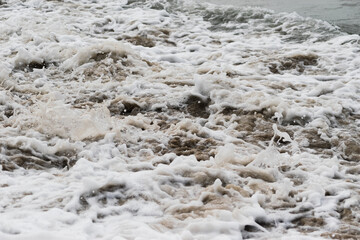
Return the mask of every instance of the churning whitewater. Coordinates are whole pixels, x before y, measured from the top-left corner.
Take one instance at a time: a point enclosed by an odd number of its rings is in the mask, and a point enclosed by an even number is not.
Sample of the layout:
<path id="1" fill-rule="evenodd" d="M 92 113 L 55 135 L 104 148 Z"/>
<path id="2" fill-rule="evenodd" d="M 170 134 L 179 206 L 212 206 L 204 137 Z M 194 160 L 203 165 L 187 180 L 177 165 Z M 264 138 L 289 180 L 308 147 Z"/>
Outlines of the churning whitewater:
<path id="1" fill-rule="evenodd" d="M 200 239 L 360 239 L 360 37 L 343 33 L 335 26 L 323 21 L 299 16 L 295 13 L 278 13 L 262 8 L 240 8 L 200 4 L 185 0 L 53 0 L 0 0 L 0 240 L 24 240 L 57 239 L 62 240 L 119 239 Z"/>

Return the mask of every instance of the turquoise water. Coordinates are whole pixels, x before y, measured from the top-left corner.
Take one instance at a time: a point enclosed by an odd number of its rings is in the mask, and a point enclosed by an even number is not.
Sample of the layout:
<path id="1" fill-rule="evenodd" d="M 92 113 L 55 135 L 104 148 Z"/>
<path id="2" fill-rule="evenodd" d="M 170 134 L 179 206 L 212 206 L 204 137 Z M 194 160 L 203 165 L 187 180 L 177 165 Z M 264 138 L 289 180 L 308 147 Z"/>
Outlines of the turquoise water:
<path id="1" fill-rule="evenodd" d="M 352 34 L 360 34 L 360 1 L 352 0 L 316 0 L 318 1 L 308 0 L 299 1 L 291 0 L 274 0 L 270 1 L 264 0 L 225 0 L 221 1 L 215 0 L 197 0 L 200 2 L 207 2 L 224 5 L 245 6 L 257 6 L 271 9 L 277 12 L 294 12 L 294 11 L 303 16 L 325 20 L 340 27 L 342 31 Z"/>

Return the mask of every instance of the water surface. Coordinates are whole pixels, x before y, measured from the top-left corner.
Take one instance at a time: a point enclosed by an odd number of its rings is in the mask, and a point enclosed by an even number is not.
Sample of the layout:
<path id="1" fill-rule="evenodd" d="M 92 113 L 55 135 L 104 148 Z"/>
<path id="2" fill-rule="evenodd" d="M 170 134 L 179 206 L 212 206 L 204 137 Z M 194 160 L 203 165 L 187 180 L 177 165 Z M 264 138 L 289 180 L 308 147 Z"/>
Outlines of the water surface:
<path id="1" fill-rule="evenodd" d="M 275 13 L 271 10 L 250 7 L 238 8 L 207 4 L 194 6 L 193 1 L 143 0 L 75 0 L 57 1 L 35 0 L 8 0 L 0 6 L 0 240 L 83 240 L 104 239 L 113 240 L 136 239 L 176 240 L 305 239 L 357 239 L 360 234 L 360 174 L 360 36 L 346 34 L 327 22 L 290 13 Z"/>
<path id="2" fill-rule="evenodd" d="M 199 0 L 199 2 L 208 2 L 218 4 L 240 6 L 257 6 L 274 10 L 277 12 L 292 12 L 294 11 L 303 16 L 325 20 L 340 27 L 342 30 L 351 34 L 355 33 L 360 34 L 360 1 L 348 0 L 319 0 L 315 1 L 309 0 L 298 1 L 292 0 L 274 0 L 270 1 L 264 0 L 225 0 L 221 1 L 215 0 Z"/>

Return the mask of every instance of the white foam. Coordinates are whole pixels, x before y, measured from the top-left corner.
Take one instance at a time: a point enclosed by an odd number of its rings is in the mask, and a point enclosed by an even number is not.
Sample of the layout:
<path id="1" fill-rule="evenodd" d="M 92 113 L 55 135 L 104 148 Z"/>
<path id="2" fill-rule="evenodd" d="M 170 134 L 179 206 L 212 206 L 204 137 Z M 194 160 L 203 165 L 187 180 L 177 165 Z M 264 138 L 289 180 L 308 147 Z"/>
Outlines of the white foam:
<path id="1" fill-rule="evenodd" d="M 357 169 L 352 166 L 358 156 L 359 108 L 359 35 L 345 35 L 326 22 L 302 17 L 294 13 L 280 13 L 258 8 L 234 8 L 205 5 L 195 7 L 191 1 L 48 1 L 36 0 L 28 1 L 8 0 L 4 7 L 0 7 L 0 167 L 0 239 L 240 239 L 247 238 L 270 239 L 321 239 L 321 233 L 330 234 L 349 223 L 340 219 L 338 210 L 356 206 L 359 202 Z M 324 225 L 313 228 L 314 232 L 303 235 L 304 227 L 296 222 L 299 217 L 312 217 L 324 220 Z M 36 168 L 37 162 L 44 161 L 50 165 L 60 159 L 69 160 L 67 168 L 60 166 Z M 192 104 L 186 101 L 191 94 L 203 100 Z"/>

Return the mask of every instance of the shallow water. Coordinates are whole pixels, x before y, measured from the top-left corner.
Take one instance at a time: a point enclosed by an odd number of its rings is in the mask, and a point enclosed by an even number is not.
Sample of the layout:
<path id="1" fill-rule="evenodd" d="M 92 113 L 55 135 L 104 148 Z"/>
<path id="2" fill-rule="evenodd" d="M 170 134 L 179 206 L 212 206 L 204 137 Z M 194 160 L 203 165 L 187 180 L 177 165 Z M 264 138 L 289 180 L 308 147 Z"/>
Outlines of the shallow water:
<path id="1" fill-rule="evenodd" d="M 0 4 L 0 165 L 0 239 L 292 239 L 355 238 L 359 235 L 360 209 L 359 170 L 360 152 L 360 36 L 347 34 L 325 21 L 303 17 L 295 13 L 276 13 L 269 9 L 246 7 L 241 8 L 199 5 L 189 1 L 51 1 L 39 0 L 25 1 L 9 0 Z"/>

